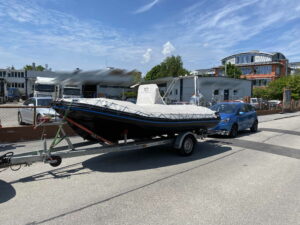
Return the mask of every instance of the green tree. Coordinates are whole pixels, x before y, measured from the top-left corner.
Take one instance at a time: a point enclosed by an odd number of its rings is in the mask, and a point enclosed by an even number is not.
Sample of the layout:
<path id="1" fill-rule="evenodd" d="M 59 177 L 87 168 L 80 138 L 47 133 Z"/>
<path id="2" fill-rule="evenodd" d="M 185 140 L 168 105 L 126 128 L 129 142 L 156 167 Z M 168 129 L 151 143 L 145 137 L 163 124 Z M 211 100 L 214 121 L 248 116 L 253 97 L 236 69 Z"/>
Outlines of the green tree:
<path id="1" fill-rule="evenodd" d="M 171 57 L 167 57 L 163 62 L 158 65 L 154 66 L 147 74 L 146 73 L 145 80 L 152 80 L 163 77 L 175 77 L 184 75 L 190 73 L 183 67 L 183 63 L 182 60 L 180 56 L 169 56 Z"/>
<path id="2" fill-rule="evenodd" d="M 33 67 L 30 65 L 25 65 L 23 68 L 23 69 L 28 71 L 33 70 Z"/>
<path id="3" fill-rule="evenodd" d="M 23 69 L 28 71 L 33 70 L 34 70 L 33 66 L 31 65 L 25 65 L 23 68 Z M 44 71 L 45 69 L 43 66 L 39 65 L 35 67 L 35 70 L 38 71 Z"/>
<path id="4" fill-rule="evenodd" d="M 147 73 L 145 77 L 145 80 L 154 80 L 158 78 L 159 76 L 159 74 L 161 70 L 161 65 L 157 65 L 155 66 L 148 72 Z"/>
<path id="5" fill-rule="evenodd" d="M 253 88 L 253 97 L 257 98 L 270 99 L 270 95 L 269 90 L 267 87 L 257 87 Z"/>
<path id="6" fill-rule="evenodd" d="M 225 65 L 226 67 L 226 74 L 228 77 L 233 78 L 240 79 L 241 74 L 242 76 L 242 70 L 241 72 L 240 68 L 237 67 L 229 62 L 229 63 Z"/>
<path id="7" fill-rule="evenodd" d="M 37 72 L 38 71 L 44 71 L 45 69 L 43 66 L 39 65 L 36 67 Z"/>

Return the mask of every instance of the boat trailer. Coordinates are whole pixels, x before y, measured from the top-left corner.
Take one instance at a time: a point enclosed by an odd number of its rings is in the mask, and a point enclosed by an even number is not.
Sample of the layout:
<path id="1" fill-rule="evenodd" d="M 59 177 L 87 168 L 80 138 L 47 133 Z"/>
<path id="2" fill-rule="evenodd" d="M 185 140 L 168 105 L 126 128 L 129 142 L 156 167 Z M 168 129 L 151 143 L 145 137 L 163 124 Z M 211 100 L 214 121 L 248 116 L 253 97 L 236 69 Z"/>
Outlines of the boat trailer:
<path id="1" fill-rule="evenodd" d="M 87 141 L 80 143 L 72 144 L 71 140 L 66 134 L 63 128 L 63 123 L 60 123 L 57 134 L 48 149 L 45 135 L 42 140 L 43 148 L 44 149 L 16 155 L 12 152 L 8 152 L 1 156 L 0 157 L 0 168 L 10 168 L 15 171 L 19 169 L 13 169 L 12 166 L 23 166 L 21 165 L 29 166 L 34 163 L 41 162 L 47 163 L 54 167 L 58 167 L 61 163 L 63 158 L 68 158 L 87 155 L 101 154 L 105 153 L 135 150 L 159 146 L 170 146 L 177 150 L 181 155 L 186 156 L 191 155 L 195 148 L 198 138 L 203 139 L 206 135 L 206 130 L 201 130 L 196 133 L 193 131 L 187 131 L 171 137 L 165 136 L 158 137 L 147 140 L 128 141 L 125 132 L 124 137 L 124 141 L 121 143 L 112 143 L 94 134 L 93 137 L 98 141 Z M 63 140 L 67 141 L 67 146 L 59 147 L 55 147 Z M 72 123 L 74 122 L 69 120 L 68 121 L 88 132 L 92 132 L 81 125 Z M 102 145 L 95 147 L 87 147 L 91 145 L 101 144 Z M 88 148 L 78 149 L 80 147 L 86 147 Z"/>

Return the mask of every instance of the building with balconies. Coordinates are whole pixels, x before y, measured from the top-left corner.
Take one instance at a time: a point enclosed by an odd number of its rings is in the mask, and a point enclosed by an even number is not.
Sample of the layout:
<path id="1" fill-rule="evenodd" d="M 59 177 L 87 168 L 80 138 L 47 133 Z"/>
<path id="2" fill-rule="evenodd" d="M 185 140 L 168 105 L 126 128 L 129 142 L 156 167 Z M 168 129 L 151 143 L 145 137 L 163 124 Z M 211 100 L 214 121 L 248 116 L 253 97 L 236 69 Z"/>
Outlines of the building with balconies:
<path id="1" fill-rule="evenodd" d="M 226 74 L 225 65 L 230 63 L 236 65 L 240 69 L 242 73 L 241 78 L 245 78 L 249 80 L 253 80 L 253 86 L 266 86 L 268 83 L 277 78 L 288 75 L 289 70 L 288 65 L 288 61 L 284 55 L 280 52 L 268 53 L 257 51 L 252 51 L 246 52 L 236 54 L 226 57 L 221 60 L 222 64 L 221 66 L 215 68 L 215 76 L 227 76 Z"/>

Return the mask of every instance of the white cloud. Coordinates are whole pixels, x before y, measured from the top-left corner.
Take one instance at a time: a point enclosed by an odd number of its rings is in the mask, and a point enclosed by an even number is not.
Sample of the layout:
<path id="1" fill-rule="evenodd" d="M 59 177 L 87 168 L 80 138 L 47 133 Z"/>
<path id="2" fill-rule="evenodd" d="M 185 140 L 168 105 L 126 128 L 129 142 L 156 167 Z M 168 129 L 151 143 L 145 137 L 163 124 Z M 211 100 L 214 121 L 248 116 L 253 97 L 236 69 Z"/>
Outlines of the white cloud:
<path id="1" fill-rule="evenodd" d="M 149 10 L 159 2 L 161 0 L 153 0 L 153 1 L 141 7 L 135 11 L 133 12 L 136 14 L 137 14 L 145 12 Z"/>
<path id="2" fill-rule="evenodd" d="M 168 55 L 175 51 L 175 47 L 172 45 L 170 41 L 166 42 L 163 46 L 162 53 L 164 55 Z"/>
<path id="3" fill-rule="evenodd" d="M 143 59 L 142 63 L 147 63 L 151 60 L 152 54 L 152 49 L 150 48 L 149 47 L 143 55 Z"/>
<path id="4" fill-rule="evenodd" d="M 69 14 L 60 11 L 48 9 L 40 6 L 33 1 L 0 1 L 0 29 L 6 31 L 5 34 L 0 36 L 0 43 L 3 43 L 4 51 L 11 52 L 12 54 L 25 56 L 21 65 L 27 60 L 42 61 L 64 69 L 82 67 L 82 64 L 90 65 L 92 60 L 97 61 L 98 68 L 105 64 L 106 59 L 114 64 L 110 65 L 115 67 L 131 65 L 138 69 L 140 57 L 145 48 L 144 44 L 136 45 L 135 38 L 126 33 L 105 25 L 98 21 L 90 20 L 81 20 Z M 1 60 L 1 66 L 14 64 L 13 60 Z M 77 65 L 72 58 L 87 58 L 83 60 Z M 55 59 L 54 55 L 62 55 L 66 56 L 64 60 Z M 17 46 L 15 50 L 11 46 Z M 68 68 L 63 68 L 68 64 Z M 49 61 L 51 57 L 53 61 Z"/>

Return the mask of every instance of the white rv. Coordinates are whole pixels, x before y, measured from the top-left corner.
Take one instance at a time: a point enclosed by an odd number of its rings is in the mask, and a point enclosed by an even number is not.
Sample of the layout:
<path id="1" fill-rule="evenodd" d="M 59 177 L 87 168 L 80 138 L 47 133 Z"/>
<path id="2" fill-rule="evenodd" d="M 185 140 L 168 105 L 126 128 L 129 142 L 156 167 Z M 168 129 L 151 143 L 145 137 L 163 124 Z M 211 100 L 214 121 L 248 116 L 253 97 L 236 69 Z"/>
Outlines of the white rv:
<path id="1" fill-rule="evenodd" d="M 34 86 L 34 97 L 52 97 L 52 99 L 55 99 L 59 97 L 59 85 L 55 83 L 55 78 L 43 77 L 37 77 Z"/>

